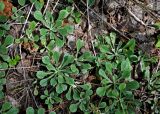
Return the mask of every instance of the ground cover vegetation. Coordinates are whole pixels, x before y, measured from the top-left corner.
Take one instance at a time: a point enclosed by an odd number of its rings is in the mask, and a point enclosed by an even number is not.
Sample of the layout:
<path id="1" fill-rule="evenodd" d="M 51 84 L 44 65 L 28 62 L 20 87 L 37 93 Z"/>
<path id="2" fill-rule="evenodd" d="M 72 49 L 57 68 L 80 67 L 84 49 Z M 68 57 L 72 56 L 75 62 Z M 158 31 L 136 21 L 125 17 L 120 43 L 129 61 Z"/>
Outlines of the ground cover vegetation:
<path id="1" fill-rule="evenodd" d="M 95 0 L 0 0 L 0 114 L 7 114 L 69 114 L 73 113 L 88 114 L 160 114 L 160 59 L 160 31 L 160 2 L 152 0 Z"/>

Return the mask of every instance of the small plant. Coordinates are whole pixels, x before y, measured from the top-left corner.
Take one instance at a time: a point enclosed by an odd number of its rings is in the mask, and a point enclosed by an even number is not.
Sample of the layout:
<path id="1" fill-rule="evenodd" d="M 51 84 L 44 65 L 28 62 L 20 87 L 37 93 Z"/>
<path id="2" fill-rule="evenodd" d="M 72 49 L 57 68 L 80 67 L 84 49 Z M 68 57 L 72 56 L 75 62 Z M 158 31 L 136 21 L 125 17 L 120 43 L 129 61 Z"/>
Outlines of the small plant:
<path id="1" fill-rule="evenodd" d="M 75 72 L 72 72 L 70 66 L 74 61 L 74 59 L 72 55 L 67 54 L 61 55 L 60 53 L 55 51 L 51 57 L 47 56 L 44 56 L 42 59 L 42 61 L 44 65 L 47 69 L 47 71 L 38 71 L 36 75 L 39 80 L 40 78 L 40 86 L 44 87 L 46 86 L 54 88 L 56 88 L 50 93 L 49 94 L 47 89 L 45 92 L 44 91 L 46 97 L 43 97 L 43 99 L 49 97 L 53 98 L 53 95 L 56 98 L 55 96 L 57 96 L 65 91 L 66 91 L 69 86 L 73 86 L 74 84 L 74 79 L 69 76 Z M 59 97 L 58 99 L 59 103 L 61 101 Z M 62 56 L 62 60 L 60 60 L 60 57 Z M 51 103 L 52 105 L 54 101 L 52 101 Z M 51 86 L 48 86 L 49 85 Z M 49 103 L 49 100 L 48 101 Z"/>
<path id="2" fill-rule="evenodd" d="M 140 87 L 138 82 L 131 77 L 132 67 L 132 62 L 136 62 L 131 59 L 131 58 L 135 57 L 136 59 L 136 55 L 134 55 L 134 50 L 135 42 L 134 40 L 130 40 L 126 45 L 123 45 L 122 42 L 116 43 L 116 38 L 115 33 L 110 33 L 110 35 L 108 36 L 103 36 L 101 37 L 105 39 L 100 39 L 97 45 L 97 49 L 98 48 L 100 52 L 98 56 L 97 57 L 98 63 L 97 61 L 98 70 L 98 74 L 101 82 L 101 86 L 96 89 L 96 92 L 99 97 L 101 97 L 101 101 L 97 107 L 104 107 L 101 113 L 107 112 L 108 113 L 115 113 L 113 112 L 120 113 L 133 113 L 136 106 L 141 105 L 140 104 L 134 97 L 134 90 L 138 89 Z M 106 101 L 107 99 L 107 102 L 103 102 Z"/>
<path id="3" fill-rule="evenodd" d="M 34 109 L 33 107 L 28 107 L 26 110 L 26 114 L 45 114 L 46 110 L 43 108 Z M 57 114 L 53 111 L 48 114 Z"/>
<path id="4" fill-rule="evenodd" d="M 0 28 L 0 42 L 1 40 L 0 45 L 0 98 L 1 100 L 4 96 L 3 89 L 3 84 L 4 86 L 6 82 L 5 75 L 6 75 L 5 70 L 9 68 L 7 67 L 11 67 L 14 66 L 18 63 L 20 59 L 18 55 L 14 58 L 16 59 L 13 59 L 8 55 L 9 49 L 10 46 L 13 45 L 14 41 L 14 37 L 10 35 L 5 34 L 7 33 L 7 32 L 10 28 L 11 27 L 5 24 L 3 24 Z"/>
<path id="5" fill-rule="evenodd" d="M 0 113 L 3 114 L 18 114 L 19 112 L 18 108 L 13 107 L 11 103 L 7 102 L 4 102 L 0 108 Z"/>
<path id="6" fill-rule="evenodd" d="M 68 100 L 72 100 L 72 102 L 69 108 L 71 112 L 77 112 L 78 108 L 82 111 L 86 113 L 88 112 L 89 114 L 90 110 L 89 108 L 90 102 L 89 104 L 91 97 L 92 93 L 93 95 L 92 87 L 90 83 L 88 83 L 81 85 L 77 85 L 74 87 L 70 87 L 68 93 L 67 91 L 66 97 Z"/>

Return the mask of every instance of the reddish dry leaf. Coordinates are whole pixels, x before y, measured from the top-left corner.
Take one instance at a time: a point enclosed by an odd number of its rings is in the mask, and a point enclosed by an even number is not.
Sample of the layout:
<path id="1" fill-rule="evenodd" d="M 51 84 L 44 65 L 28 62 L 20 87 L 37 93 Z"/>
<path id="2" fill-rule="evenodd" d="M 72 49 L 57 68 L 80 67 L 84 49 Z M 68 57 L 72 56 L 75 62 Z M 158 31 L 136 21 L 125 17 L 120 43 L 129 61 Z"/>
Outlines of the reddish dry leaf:
<path id="1" fill-rule="evenodd" d="M 7 0 L 0 0 L 0 1 L 4 3 L 5 7 L 3 11 L 0 11 L 0 15 L 6 16 L 9 17 L 12 15 L 12 7 L 13 7 L 12 3 L 11 3 Z"/>

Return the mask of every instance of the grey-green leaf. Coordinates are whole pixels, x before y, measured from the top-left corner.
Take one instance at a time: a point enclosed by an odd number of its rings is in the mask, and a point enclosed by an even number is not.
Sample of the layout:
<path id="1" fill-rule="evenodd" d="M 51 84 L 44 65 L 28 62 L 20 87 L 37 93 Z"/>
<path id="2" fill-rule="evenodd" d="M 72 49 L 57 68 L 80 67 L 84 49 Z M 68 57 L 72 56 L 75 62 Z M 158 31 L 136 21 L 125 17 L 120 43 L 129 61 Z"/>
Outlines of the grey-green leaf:
<path id="1" fill-rule="evenodd" d="M 104 87 L 98 87 L 96 91 L 97 95 L 101 97 L 103 97 L 104 96 L 106 92 L 106 88 Z"/>
<path id="2" fill-rule="evenodd" d="M 34 109 L 32 107 L 28 107 L 26 110 L 26 114 L 34 114 Z"/>
<path id="3" fill-rule="evenodd" d="M 139 83 L 136 81 L 130 81 L 132 82 L 128 82 L 126 85 L 126 89 L 129 90 L 135 90 L 139 88 Z"/>
<path id="4" fill-rule="evenodd" d="M 7 102 L 5 102 L 2 106 L 2 111 L 6 111 L 10 109 L 12 107 L 11 103 Z"/>
<path id="5" fill-rule="evenodd" d="M 39 21 L 43 21 L 43 16 L 41 12 L 42 11 L 35 11 L 34 14 L 34 18 Z"/>
<path id="6" fill-rule="evenodd" d="M 38 114 L 45 114 L 45 109 L 43 108 L 39 108 L 38 110 Z"/>
<path id="7" fill-rule="evenodd" d="M 49 64 L 50 62 L 50 58 L 48 56 L 44 56 L 43 58 L 42 56 L 42 62 L 45 64 Z"/>
<path id="8" fill-rule="evenodd" d="M 26 1 L 27 0 L 18 0 L 18 3 L 22 6 L 24 6 Z"/>
<path id="9" fill-rule="evenodd" d="M 8 35 L 5 40 L 3 45 L 6 46 L 11 45 L 14 41 L 14 40 L 13 36 L 9 35 Z"/>
<path id="10" fill-rule="evenodd" d="M 47 86 L 48 80 L 49 79 L 44 79 L 40 81 L 40 85 L 43 87 Z"/>
<path id="11" fill-rule="evenodd" d="M 103 69 L 100 69 L 99 71 L 99 75 L 106 79 L 110 82 L 112 81 L 108 78 L 108 77 Z"/>
<path id="12" fill-rule="evenodd" d="M 59 16 L 58 19 L 62 19 L 66 18 L 69 14 L 70 13 L 66 10 L 62 10 L 59 12 Z"/>
<path id="13" fill-rule="evenodd" d="M 76 43 L 77 51 L 78 53 L 80 49 L 84 46 L 84 42 L 82 40 L 78 39 Z"/>
<path id="14" fill-rule="evenodd" d="M 122 91 L 126 88 L 126 84 L 125 83 L 121 83 L 119 86 L 119 90 Z"/>
<path id="15" fill-rule="evenodd" d="M 56 51 L 53 53 L 53 58 L 56 64 L 58 64 L 60 56 L 60 53 Z"/>
<path id="16" fill-rule="evenodd" d="M 76 112 L 78 107 L 78 104 L 71 104 L 69 108 L 71 112 Z"/>
<path id="17" fill-rule="evenodd" d="M 38 71 L 36 74 L 37 78 L 42 79 L 49 74 L 45 73 L 47 72 L 42 71 Z"/>
<path id="18" fill-rule="evenodd" d="M 0 2 L 0 11 L 3 11 L 5 7 L 5 5 L 1 0 Z"/>

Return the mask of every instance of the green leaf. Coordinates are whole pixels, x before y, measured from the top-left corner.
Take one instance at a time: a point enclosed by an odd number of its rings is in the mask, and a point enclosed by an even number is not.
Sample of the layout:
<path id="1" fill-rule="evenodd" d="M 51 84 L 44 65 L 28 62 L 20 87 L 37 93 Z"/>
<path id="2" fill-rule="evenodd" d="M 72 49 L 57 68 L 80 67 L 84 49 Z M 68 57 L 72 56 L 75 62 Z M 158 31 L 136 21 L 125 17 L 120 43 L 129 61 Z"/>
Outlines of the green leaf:
<path id="1" fill-rule="evenodd" d="M 88 90 L 92 88 L 90 87 L 92 87 L 90 83 L 86 83 L 88 84 L 81 85 L 79 86 L 85 90 Z"/>
<path id="2" fill-rule="evenodd" d="M 99 75 L 106 79 L 110 82 L 112 81 L 108 78 L 108 77 L 103 69 L 100 69 L 99 71 Z"/>
<path id="3" fill-rule="evenodd" d="M 93 6 L 95 4 L 95 0 L 87 0 L 88 4 L 88 6 Z"/>
<path id="4" fill-rule="evenodd" d="M 80 96 L 77 90 L 75 88 L 73 91 L 73 99 L 75 100 L 79 100 L 80 98 Z"/>
<path id="5" fill-rule="evenodd" d="M 36 26 L 36 22 L 35 21 L 31 21 L 29 24 L 29 28 L 31 31 L 35 30 Z"/>
<path id="6" fill-rule="evenodd" d="M 88 97 L 92 95 L 93 93 L 93 91 L 89 89 L 87 90 L 86 91 L 85 97 Z"/>
<path id="7" fill-rule="evenodd" d="M 38 110 L 38 114 L 45 114 L 45 109 L 43 108 L 39 108 Z"/>
<path id="8" fill-rule="evenodd" d="M 113 90 L 111 90 L 107 92 L 107 96 L 113 98 L 117 99 L 119 95 L 119 92 L 115 89 Z"/>
<path id="9" fill-rule="evenodd" d="M 4 112 L 8 110 L 12 107 L 11 103 L 7 102 L 5 102 L 2 106 L 2 111 L 4 111 Z"/>
<path id="10" fill-rule="evenodd" d="M 37 1 L 38 0 L 30 0 L 31 3 L 33 3 Z"/>
<path id="11" fill-rule="evenodd" d="M 5 76 L 5 71 L 1 71 L 0 74 L 0 78 L 6 77 Z"/>
<path id="12" fill-rule="evenodd" d="M 33 92 L 35 96 L 37 96 L 39 92 L 38 91 L 37 87 L 35 87 L 34 90 L 34 92 Z"/>
<path id="13" fill-rule="evenodd" d="M 67 90 L 67 86 L 63 84 L 57 84 L 56 88 L 56 92 L 59 94 L 61 94 L 66 88 Z"/>
<path id="14" fill-rule="evenodd" d="M 2 85 L 6 84 L 6 78 L 1 78 L 0 81 L 0 85 Z"/>
<path id="15" fill-rule="evenodd" d="M 160 48 L 160 40 L 158 40 L 155 46 L 157 47 L 155 48 Z"/>
<path id="16" fill-rule="evenodd" d="M 91 62 L 94 60 L 94 56 L 90 53 L 92 52 L 87 51 L 83 53 L 78 59 L 79 61 L 83 61 L 84 63 L 84 61 Z"/>
<path id="17" fill-rule="evenodd" d="M 69 108 L 71 112 L 76 112 L 78 107 L 78 104 L 71 104 Z"/>
<path id="18" fill-rule="evenodd" d="M 75 83 L 73 78 L 69 77 L 65 77 L 66 83 L 70 85 L 74 85 L 74 83 Z"/>
<path id="19" fill-rule="evenodd" d="M 47 49 L 51 51 L 52 51 L 55 46 L 55 41 L 53 40 L 51 40 L 47 46 Z"/>
<path id="20" fill-rule="evenodd" d="M 59 48 L 63 47 L 64 43 L 65 43 L 63 39 L 62 41 L 60 38 L 57 38 L 56 41 L 56 46 L 61 47 Z"/>
<path id="21" fill-rule="evenodd" d="M 160 22 L 156 22 L 153 26 L 157 29 L 159 30 L 160 28 Z"/>
<path id="22" fill-rule="evenodd" d="M 55 114 L 57 113 L 53 111 L 48 114 Z"/>
<path id="23" fill-rule="evenodd" d="M 50 81 L 51 86 L 55 86 L 57 83 L 58 82 L 54 79 L 56 78 L 52 78 Z"/>
<path id="24" fill-rule="evenodd" d="M 65 54 L 63 58 L 63 60 L 61 64 L 62 64 L 62 69 L 65 65 L 66 66 L 70 64 L 73 63 L 74 59 L 75 58 L 71 55 Z"/>
<path id="25" fill-rule="evenodd" d="M 43 71 L 38 71 L 36 74 L 37 78 L 42 79 L 49 74 Z"/>
<path id="26" fill-rule="evenodd" d="M 4 98 L 4 94 L 1 90 L 0 93 L 0 100 Z"/>
<path id="27" fill-rule="evenodd" d="M 47 56 L 43 56 L 42 58 L 42 62 L 45 64 L 50 64 L 50 58 Z"/>
<path id="28" fill-rule="evenodd" d="M 82 40 L 78 39 L 76 43 L 77 51 L 78 53 L 80 49 L 84 46 L 84 42 Z"/>
<path id="29" fill-rule="evenodd" d="M 61 75 L 59 75 L 58 78 L 58 83 L 64 83 L 65 81 L 63 76 Z"/>
<path id="30" fill-rule="evenodd" d="M 1 0 L 0 2 L 0 11 L 3 11 L 5 7 L 5 5 Z"/>
<path id="31" fill-rule="evenodd" d="M 126 89 L 129 90 L 135 90 L 139 88 L 139 83 L 136 81 L 130 81 L 132 82 L 128 82 L 126 85 Z"/>
<path id="32" fill-rule="evenodd" d="M 85 111 L 86 111 L 86 107 L 84 103 L 81 102 L 79 106 L 80 110 Z"/>
<path id="33" fill-rule="evenodd" d="M 45 90 L 44 93 L 47 97 L 49 94 L 48 90 Z"/>
<path id="34" fill-rule="evenodd" d="M 18 108 L 12 107 L 8 112 L 7 110 L 7 114 L 18 114 L 19 111 Z"/>
<path id="35" fill-rule="evenodd" d="M 96 90 L 96 94 L 101 97 L 105 96 L 106 90 L 106 88 L 104 87 L 98 87 Z"/>
<path id="36" fill-rule="evenodd" d="M 47 86 L 48 80 L 49 79 L 43 79 L 40 81 L 40 85 L 43 87 Z"/>
<path id="37" fill-rule="evenodd" d="M 28 107 L 26 110 L 26 114 L 34 114 L 35 111 L 34 110 L 32 107 Z"/>
<path id="38" fill-rule="evenodd" d="M 59 12 L 59 16 L 58 19 L 62 19 L 62 20 L 68 16 L 69 14 L 70 13 L 66 10 L 62 10 Z"/>
<path id="39" fill-rule="evenodd" d="M 121 83 L 119 86 L 119 90 L 122 91 L 126 88 L 126 84 L 125 83 Z"/>
<path id="40" fill-rule="evenodd" d="M 72 99 L 71 92 L 71 88 L 69 88 L 68 93 L 67 91 L 66 96 L 67 100 L 71 100 Z"/>
<path id="41" fill-rule="evenodd" d="M 116 37 L 116 33 L 115 32 L 111 32 L 110 35 L 111 41 L 113 45 L 115 45 Z"/>
<path id="42" fill-rule="evenodd" d="M 136 39 L 132 39 L 128 41 L 127 44 L 122 48 L 128 48 L 132 51 L 134 51 L 135 45 L 136 45 L 135 40 Z"/>
<path id="43" fill-rule="evenodd" d="M 106 71 L 109 72 L 107 73 L 111 75 L 112 73 L 113 66 L 112 65 L 110 62 L 106 62 L 105 65 Z"/>
<path id="44" fill-rule="evenodd" d="M 22 6 L 24 6 L 26 1 L 27 0 L 18 0 L 18 3 Z"/>
<path id="45" fill-rule="evenodd" d="M 73 0 L 66 0 L 70 3 L 73 3 Z"/>
<path id="46" fill-rule="evenodd" d="M 36 1 L 34 5 L 35 5 L 36 10 L 41 10 L 43 7 L 44 3 L 37 1 Z M 41 1 L 42 0 L 40 0 L 40 1 Z"/>
<path id="47" fill-rule="evenodd" d="M 67 26 L 63 26 L 65 27 L 63 28 L 67 30 L 67 34 L 72 34 L 74 30 L 74 26 L 70 25 L 65 25 Z"/>
<path id="48" fill-rule="evenodd" d="M 56 19 L 55 26 L 56 27 L 61 27 L 63 23 L 63 20 L 58 19 L 57 21 Z"/>
<path id="49" fill-rule="evenodd" d="M 0 54 L 7 54 L 8 50 L 6 47 L 7 46 L 1 45 L 0 46 Z"/>
<path id="50" fill-rule="evenodd" d="M 67 36 L 68 33 L 66 28 L 62 27 L 58 29 L 58 32 L 63 36 Z"/>
<path id="51" fill-rule="evenodd" d="M 4 62 L 0 64 L 0 69 L 7 69 L 8 68 L 8 64 L 5 62 Z"/>
<path id="52" fill-rule="evenodd" d="M 90 64 L 82 64 L 81 69 L 82 74 L 84 74 L 88 73 L 91 68 L 92 68 Z"/>
<path id="53" fill-rule="evenodd" d="M 54 51 L 53 54 L 53 58 L 56 64 L 58 64 L 60 56 L 60 53 L 56 51 Z"/>
<path id="54" fill-rule="evenodd" d="M 106 46 L 108 45 L 100 45 L 100 51 L 103 53 L 107 53 L 109 50 L 110 49 Z"/>
<path id="55" fill-rule="evenodd" d="M 46 68 L 50 71 L 54 70 L 55 72 L 55 67 L 50 63 L 46 65 Z"/>
<path id="56" fill-rule="evenodd" d="M 99 104 L 99 108 L 105 108 L 107 106 L 106 102 L 102 102 Z"/>
<path id="57" fill-rule="evenodd" d="M 75 64 L 73 64 L 69 67 L 71 67 L 72 72 L 77 74 L 79 71 Z"/>
<path id="58" fill-rule="evenodd" d="M 121 65 L 121 69 L 123 77 L 126 77 L 124 78 L 128 77 L 129 78 L 131 74 L 131 67 L 132 69 L 131 64 L 128 58 L 127 59 L 122 61 Z"/>
<path id="59" fill-rule="evenodd" d="M 3 15 L 0 15 L 0 22 L 4 22 L 3 23 L 7 21 L 7 17 Z"/>
<path id="60" fill-rule="evenodd" d="M 39 21 L 43 21 L 43 16 L 41 12 L 42 11 L 35 11 L 34 14 L 34 18 Z"/>
<path id="61" fill-rule="evenodd" d="M 160 48 L 160 35 L 158 35 L 157 38 L 158 40 L 155 46 L 157 47 L 155 48 Z"/>
<path id="62" fill-rule="evenodd" d="M 40 31 L 40 35 L 45 36 L 47 35 L 48 30 L 44 28 L 42 28 L 38 31 Z"/>

